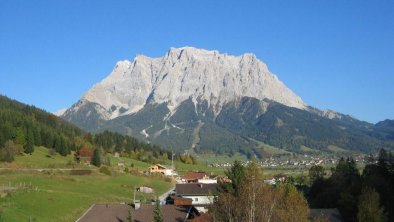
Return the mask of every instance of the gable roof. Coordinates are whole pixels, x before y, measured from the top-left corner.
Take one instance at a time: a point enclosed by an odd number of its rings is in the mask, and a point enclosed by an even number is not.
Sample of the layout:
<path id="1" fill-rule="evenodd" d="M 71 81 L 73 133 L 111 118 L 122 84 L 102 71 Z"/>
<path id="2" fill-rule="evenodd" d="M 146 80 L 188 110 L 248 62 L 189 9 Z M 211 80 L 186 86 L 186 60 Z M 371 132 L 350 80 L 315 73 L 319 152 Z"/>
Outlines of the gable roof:
<path id="1" fill-rule="evenodd" d="M 163 217 L 163 222 L 182 222 L 186 221 L 190 210 L 191 210 L 191 207 L 187 207 L 171 205 L 161 205 L 161 209 Z M 153 217 L 154 213 L 155 205 L 151 205 L 143 204 L 139 209 L 134 212 L 133 217 L 134 221 L 137 222 L 149 222 L 153 221 Z"/>
<path id="2" fill-rule="evenodd" d="M 83 216 L 76 221 L 77 222 L 112 222 L 127 221 L 128 214 L 129 210 L 133 210 L 133 209 L 130 205 L 124 204 L 95 204 L 91 206 L 91 207 Z"/>
<path id="3" fill-rule="evenodd" d="M 158 166 L 159 168 L 166 169 L 172 169 L 172 167 L 167 165 L 157 164 L 153 164 L 155 165 L 151 165 L 150 167 L 154 166 Z"/>
<path id="4" fill-rule="evenodd" d="M 167 168 L 163 165 L 159 164 L 155 164 L 150 167 L 154 166 L 158 166 L 160 168 L 165 169 Z"/>
<path id="5" fill-rule="evenodd" d="M 200 196 L 215 195 L 217 192 L 219 187 L 218 184 L 206 184 L 194 183 L 190 183 L 188 184 L 176 184 L 176 188 L 175 190 L 177 195 L 190 195 L 194 196 L 195 195 Z"/>
<path id="6" fill-rule="evenodd" d="M 187 172 L 182 178 L 182 179 L 189 180 L 196 180 L 201 179 L 206 176 L 208 176 L 208 174 L 204 172 Z"/>
<path id="7" fill-rule="evenodd" d="M 149 222 L 153 221 L 153 218 L 155 205 L 142 204 L 140 208 L 136 210 L 129 205 L 125 204 L 94 204 L 91 208 L 87 210 L 85 214 L 75 222 L 126 222 L 129 214 L 129 210 L 131 210 L 133 218 L 135 222 Z M 180 222 L 186 221 L 188 216 L 195 213 L 195 209 L 191 206 L 160 205 L 164 221 L 165 222 Z"/>

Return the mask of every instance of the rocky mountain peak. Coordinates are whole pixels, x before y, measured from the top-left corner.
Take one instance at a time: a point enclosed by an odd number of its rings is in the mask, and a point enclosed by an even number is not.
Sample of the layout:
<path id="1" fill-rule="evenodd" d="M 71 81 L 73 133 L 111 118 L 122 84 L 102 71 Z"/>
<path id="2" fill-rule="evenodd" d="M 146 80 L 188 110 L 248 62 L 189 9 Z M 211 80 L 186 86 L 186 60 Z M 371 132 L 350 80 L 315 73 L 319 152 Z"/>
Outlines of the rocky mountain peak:
<path id="1" fill-rule="evenodd" d="M 165 103 L 172 113 L 182 102 L 191 98 L 194 104 L 205 101 L 214 109 L 215 113 L 219 113 L 224 104 L 245 97 L 256 98 L 260 100 L 267 99 L 275 101 L 291 107 L 306 109 L 305 103 L 273 74 L 268 70 L 267 66 L 254 55 L 249 53 L 238 56 L 223 54 L 218 52 L 190 47 L 172 48 L 163 56 L 158 58 L 152 58 L 141 55 L 136 56 L 133 61 L 119 61 L 110 75 L 99 83 L 93 86 L 81 99 L 98 105 L 104 119 L 112 119 L 122 115 L 132 114 L 138 111 L 148 104 L 153 103 L 160 104 Z"/>

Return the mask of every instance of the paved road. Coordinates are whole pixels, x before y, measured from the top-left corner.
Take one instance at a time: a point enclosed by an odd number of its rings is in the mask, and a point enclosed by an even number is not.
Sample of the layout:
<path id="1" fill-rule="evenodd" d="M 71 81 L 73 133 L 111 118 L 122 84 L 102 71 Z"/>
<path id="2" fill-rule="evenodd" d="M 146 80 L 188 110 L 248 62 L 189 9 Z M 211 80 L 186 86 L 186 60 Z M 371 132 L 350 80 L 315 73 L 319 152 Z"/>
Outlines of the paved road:
<path id="1" fill-rule="evenodd" d="M 175 186 L 171 188 L 169 189 L 171 190 L 169 190 L 165 193 L 160 196 L 159 197 L 160 203 L 161 205 L 165 205 L 166 201 L 166 199 L 170 194 L 174 192 Z"/>

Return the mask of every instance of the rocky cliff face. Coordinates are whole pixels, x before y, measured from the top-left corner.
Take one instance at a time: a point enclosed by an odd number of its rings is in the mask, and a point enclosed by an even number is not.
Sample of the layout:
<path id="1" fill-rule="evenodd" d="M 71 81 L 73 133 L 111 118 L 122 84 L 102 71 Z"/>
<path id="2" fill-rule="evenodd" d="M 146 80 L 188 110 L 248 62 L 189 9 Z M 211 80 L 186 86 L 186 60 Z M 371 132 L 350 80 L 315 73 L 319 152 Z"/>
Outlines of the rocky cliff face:
<path id="1" fill-rule="evenodd" d="M 102 118 L 106 120 L 125 115 L 136 113 L 148 104 L 159 104 L 166 103 L 171 115 L 183 101 L 191 99 L 195 105 L 203 101 L 207 101 L 209 106 L 213 108 L 215 115 L 220 112 L 224 104 L 234 101 L 246 96 L 261 100 L 266 99 L 272 100 L 288 106 L 303 109 L 307 108 L 304 102 L 288 88 L 273 74 L 268 70 L 267 66 L 252 54 L 246 54 L 236 57 L 214 51 L 210 51 L 188 47 L 182 48 L 171 48 L 165 56 L 158 58 L 150 58 L 143 56 L 138 56 L 132 61 L 121 61 L 117 63 L 112 73 L 105 79 L 97 84 L 82 97 L 81 101 L 97 104 L 102 107 L 98 110 Z M 82 106 L 76 106 L 66 112 L 75 112 Z"/>
<path id="2" fill-rule="evenodd" d="M 328 151 L 332 145 L 346 149 L 367 151 L 385 145 L 380 139 L 389 138 L 388 134 L 375 131 L 373 125 L 330 110 L 324 111 L 308 106 L 273 74 L 268 69 L 266 65 L 251 54 L 235 56 L 189 47 L 171 48 L 165 56 L 158 58 L 150 58 L 138 55 L 133 61 L 119 61 L 110 75 L 92 88 L 76 103 L 62 114 L 63 118 L 86 130 L 93 132 L 108 130 L 120 132 L 168 148 L 193 152 L 203 151 L 223 153 L 241 152 L 249 155 L 262 155 L 265 144 L 297 152 L 303 147 Z"/>

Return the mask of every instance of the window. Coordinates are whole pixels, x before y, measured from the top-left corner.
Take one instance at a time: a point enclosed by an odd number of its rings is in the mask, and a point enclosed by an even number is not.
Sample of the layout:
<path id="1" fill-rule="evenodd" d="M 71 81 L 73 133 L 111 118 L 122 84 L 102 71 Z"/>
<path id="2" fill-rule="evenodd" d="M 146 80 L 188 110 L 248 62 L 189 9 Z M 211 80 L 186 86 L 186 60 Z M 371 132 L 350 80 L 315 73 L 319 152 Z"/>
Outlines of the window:
<path id="1" fill-rule="evenodd" d="M 198 201 L 198 198 L 195 198 L 195 201 Z"/>

